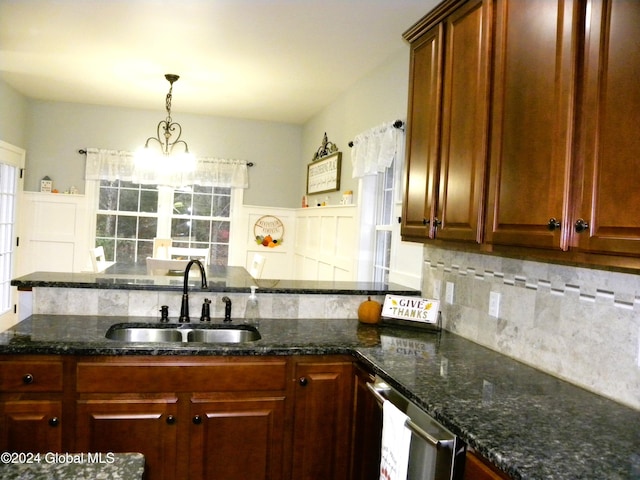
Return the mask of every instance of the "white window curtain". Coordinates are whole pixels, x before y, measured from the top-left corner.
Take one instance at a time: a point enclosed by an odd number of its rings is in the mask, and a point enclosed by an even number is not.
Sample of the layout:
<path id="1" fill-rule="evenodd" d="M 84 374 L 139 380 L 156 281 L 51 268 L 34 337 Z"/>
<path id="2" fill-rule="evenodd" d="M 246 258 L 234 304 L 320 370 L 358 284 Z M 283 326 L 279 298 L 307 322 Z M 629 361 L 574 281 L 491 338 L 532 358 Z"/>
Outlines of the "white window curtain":
<path id="1" fill-rule="evenodd" d="M 169 168 L 148 169 L 140 167 L 135 160 L 133 152 L 110 150 L 94 148 L 87 148 L 86 169 L 85 176 L 86 180 L 106 180 L 111 181 L 120 180 L 143 184 L 163 185 L 175 188 L 192 185 L 241 188 L 248 188 L 248 169 L 246 161 L 209 158 L 200 158 L 196 160 L 195 170 L 182 172 Z"/>
<path id="2" fill-rule="evenodd" d="M 359 178 L 368 175 L 375 175 L 385 171 L 396 159 L 396 164 L 400 164 L 404 153 L 404 129 L 394 127 L 394 122 L 388 122 L 368 130 L 356 136 L 353 141 L 353 146 L 351 152 L 352 168 L 352 174 L 353 178 Z"/>

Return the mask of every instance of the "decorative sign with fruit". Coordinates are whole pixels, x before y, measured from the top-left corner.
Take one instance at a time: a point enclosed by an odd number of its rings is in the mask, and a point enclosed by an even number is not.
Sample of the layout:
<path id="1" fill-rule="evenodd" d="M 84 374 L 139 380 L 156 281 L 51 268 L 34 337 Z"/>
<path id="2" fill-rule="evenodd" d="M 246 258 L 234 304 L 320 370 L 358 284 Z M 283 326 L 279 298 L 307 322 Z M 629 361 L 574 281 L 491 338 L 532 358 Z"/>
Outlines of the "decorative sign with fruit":
<path id="1" fill-rule="evenodd" d="M 254 225 L 254 235 L 257 244 L 266 247 L 273 248 L 282 244 L 284 235 L 284 226 L 281 220 L 274 216 L 267 215 L 259 218 Z"/>

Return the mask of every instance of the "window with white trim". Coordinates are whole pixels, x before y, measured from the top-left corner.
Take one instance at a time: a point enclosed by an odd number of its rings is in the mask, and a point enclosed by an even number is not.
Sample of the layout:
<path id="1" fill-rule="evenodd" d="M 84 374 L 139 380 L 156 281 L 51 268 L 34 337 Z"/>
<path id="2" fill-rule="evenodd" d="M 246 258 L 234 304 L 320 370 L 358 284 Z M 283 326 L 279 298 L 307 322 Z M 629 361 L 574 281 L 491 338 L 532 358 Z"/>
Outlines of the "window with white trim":
<path id="1" fill-rule="evenodd" d="M 231 188 L 223 187 L 192 186 L 179 188 L 161 187 L 153 185 L 144 185 L 118 180 L 112 181 L 100 180 L 96 221 L 96 244 L 104 247 L 107 259 L 118 262 L 129 263 L 141 263 L 153 254 L 153 238 L 171 236 L 174 246 L 184 247 L 210 248 L 210 265 L 227 265 L 229 253 L 231 202 Z"/>

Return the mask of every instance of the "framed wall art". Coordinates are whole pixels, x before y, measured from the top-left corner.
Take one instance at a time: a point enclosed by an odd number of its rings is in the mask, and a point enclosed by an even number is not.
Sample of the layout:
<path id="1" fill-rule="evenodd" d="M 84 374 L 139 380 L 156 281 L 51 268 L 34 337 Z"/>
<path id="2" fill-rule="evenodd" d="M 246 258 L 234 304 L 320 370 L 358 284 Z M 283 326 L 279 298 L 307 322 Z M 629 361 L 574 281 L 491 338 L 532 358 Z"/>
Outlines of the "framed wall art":
<path id="1" fill-rule="evenodd" d="M 327 192 L 336 191 L 340 189 L 341 157 L 341 152 L 338 152 L 322 158 L 308 165 L 307 184 L 307 194 L 317 194 Z"/>

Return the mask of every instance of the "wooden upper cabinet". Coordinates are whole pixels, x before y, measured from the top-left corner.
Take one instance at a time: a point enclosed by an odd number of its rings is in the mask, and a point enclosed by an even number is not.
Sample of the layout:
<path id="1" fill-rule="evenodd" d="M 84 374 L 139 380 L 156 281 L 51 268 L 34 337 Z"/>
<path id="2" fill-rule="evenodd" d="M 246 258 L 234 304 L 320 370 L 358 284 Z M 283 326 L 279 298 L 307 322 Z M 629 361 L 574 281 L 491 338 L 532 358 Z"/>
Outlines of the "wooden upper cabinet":
<path id="1" fill-rule="evenodd" d="M 575 75 L 575 52 L 579 18 L 577 5 L 571 0 L 496 0 L 496 12 L 491 133 L 490 175 L 487 211 L 486 242 L 492 244 L 527 246 L 567 250 L 572 221 L 568 216 Z"/>
<path id="2" fill-rule="evenodd" d="M 403 218 L 402 235 L 419 239 L 432 238 L 478 242 L 482 242 L 487 146 L 488 92 L 488 70 L 490 39 L 490 0 L 476 0 L 464 3 L 460 8 L 451 3 L 451 11 L 423 24 L 424 34 L 419 28 L 404 35 L 411 43 L 409 112 L 407 132 L 407 177 Z"/>
<path id="3" fill-rule="evenodd" d="M 578 158 L 582 159 L 583 167 L 576 175 L 574 220 L 583 219 L 589 226 L 584 232 L 574 234 L 572 247 L 582 251 L 640 255 L 640 82 L 640 2 L 627 0 L 591 0 L 588 5 L 591 14 L 587 19 L 584 64 L 584 86 Z"/>
<path id="4" fill-rule="evenodd" d="M 437 239 L 460 240 L 480 243 L 482 239 L 487 151 L 488 89 L 488 70 L 490 38 L 490 0 L 469 2 L 449 16 L 444 22 L 445 34 L 441 145 L 436 216 L 432 221 L 435 225 Z"/>
<path id="5" fill-rule="evenodd" d="M 426 238 L 432 236 L 431 220 L 435 214 L 435 201 L 437 166 L 439 150 L 440 94 L 442 71 L 442 54 L 441 49 L 443 30 L 442 25 L 438 25 L 421 35 L 411 46 L 409 98 L 407 130 L 407 173 L 405 187 L 405 199 L 403 207 L 401 234 L 408 237 Z"/>

